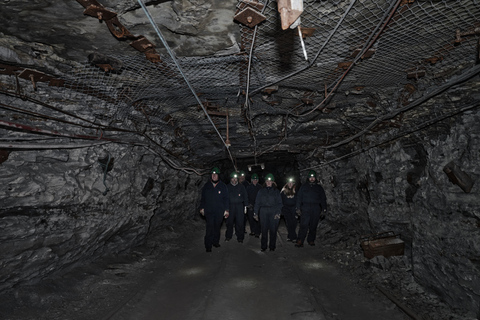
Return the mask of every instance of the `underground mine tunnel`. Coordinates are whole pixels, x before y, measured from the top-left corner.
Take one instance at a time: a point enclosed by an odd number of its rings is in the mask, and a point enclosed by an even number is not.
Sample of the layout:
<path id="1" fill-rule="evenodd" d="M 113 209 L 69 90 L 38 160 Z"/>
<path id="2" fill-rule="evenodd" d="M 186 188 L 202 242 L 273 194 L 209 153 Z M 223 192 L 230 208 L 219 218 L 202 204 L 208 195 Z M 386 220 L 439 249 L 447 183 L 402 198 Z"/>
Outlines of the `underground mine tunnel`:
<path id="1" fill-rule="evenodd" d="M 478 182 L 480 155 L 480 3 L 474 0 L 249 0 L 121 0 L 0 0 L 0 319 L 250 319 L 260 316 L 266 319 L 476 319 L 480 317 L 480 203 Z M 225 223 L 221 232 L 221 246 L 206 254 L 203 244 L 205 221 L 199 213 L 201 188 L 210 181 L 212 167 L 219 167 L 221 180 L 228 185 L 230 172 L 244 171 L 249 182 L 255 172 L 263 183 L 267 174 L 274 174 L 278 190 L 293 176 L 299 186 L 306 183 L 309 171 L 314 169 L 327 197 L 327 214 L 317 227 L 316 245 L 297 248 L 286 240 L 285 221 L 281 218 L 276 252 L 260 252 L 260 240 L 250 236 L 247 222 L 245 243 L 223 242 Z"/>

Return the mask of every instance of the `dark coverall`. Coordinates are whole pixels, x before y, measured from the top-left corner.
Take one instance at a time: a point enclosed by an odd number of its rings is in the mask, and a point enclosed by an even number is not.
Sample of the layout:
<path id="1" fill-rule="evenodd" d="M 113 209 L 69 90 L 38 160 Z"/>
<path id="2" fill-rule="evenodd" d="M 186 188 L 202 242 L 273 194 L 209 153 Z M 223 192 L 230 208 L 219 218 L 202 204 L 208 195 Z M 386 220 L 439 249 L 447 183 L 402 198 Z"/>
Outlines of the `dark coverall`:
<path id="1" fill-rule="evenodd" d="M 288 233 L 287 238 L 291 241 L 296 241 L 297 237 L 297 233 L 296 230 L 298 223 L 296 216 L 296 199 L 297 195 L 295 194 L 291 197 L 287 197 L 285 193 L 281 192 L 282 201 L 283 205 L 282 209 L 282 213 L 285 219 L 286 224 Z"/>
<path id="2" fill-rule="evenodd" d="M 246 226 L 248 219 L 248 212 L 247 210 L 247 214 L 244 215 L 244 233 L 246 233 Z M 247 180 L 245 180 L 242 182 L 240 183 L 245 187 L 246 191 L 247 189 L 250 184 Z M 246 205 L 247 207 L 248 205 L 248 201 Z M 248 195 L 248 192 L 247 193 Z"/>
<path id="3" fill-rule="evenodd" d="M 255 204 L 254 211 L 259 216 L 262 236 L 261 239 L 261 249 L 266 251 L 267 245 L 271 250 L 275 250 L 276 246 L 277 231 L 279 223 L 282 206 L 282 201 L 279 190 L 274 187 L 264 187 L 258 192 Z"/>
<path id="4" fill-rule="evenodd" d="M 206 221 L 206 232 L 204 240 L 206 249 L 211 249 L 213 244 L 219 244 L 220 234 L 220 230 L 223 219 L 224 212 L 229 209 L 229 201 L 228 190 L 226 184 L 219 180 L 215 185 L 209 180 L 202 189 L 202 193 L 200 207 L 204 209 L 204 214 Z"/>
<path id="5" fill-rule="evenodd" d="M 262 188 L 260 184 L 258 182 L 255 186 L 252 182 L 247 188 L 247 192 L 249 201 L 248 211 L 247 212 L 248 219 L 250 226 L 250 234 L 253 235 L 253 234 L 258 237 L 260 234 L 260 226 L 259 222 L 254 219 L 254 209 L 258 192 Z"/>
<path id="6" fill-rule="evenodd" d="M 296 208 L 301 209 L 300 226 L 297 241 L 303 244 L 306 237 L 308 243 L 313 243 L 316 238 L 317 227 L 320 220 L 321 212 L 327 209 L 326 196 L 323 187 L 316 182 L 312 183 L 308 182 L 301 186 L 297 196 Z M 308 238 L 307 236 L 308 231 Z"/>
<path id="7" fill-rule="evenodd" d="M 238 182 L 234 187 L 231 183 L 227 185 L 229 196 L 229 216 L 226 220 L 226 232 L 225 234 L 226 240 L 230 240 L 233 235 L 233 227 L 235 224 L 235 233 L 238 241 L 244 241 L 245 219 L 245 214 L 244 209 L 248 204 L 248 196 L 244 186 Z"/>

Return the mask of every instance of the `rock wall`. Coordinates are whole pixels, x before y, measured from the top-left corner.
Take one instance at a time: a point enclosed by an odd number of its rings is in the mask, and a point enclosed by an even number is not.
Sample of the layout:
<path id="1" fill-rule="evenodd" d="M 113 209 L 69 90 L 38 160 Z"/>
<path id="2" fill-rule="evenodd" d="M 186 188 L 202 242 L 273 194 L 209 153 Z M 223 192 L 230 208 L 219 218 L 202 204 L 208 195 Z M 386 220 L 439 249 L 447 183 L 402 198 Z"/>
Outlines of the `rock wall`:
<path id="1" fill-rule="evenodd" d="M 480 159 L 480 110 L 466 112 L 455 119 L 456 123 L 449 123 L 437 126 L 437 136 L 425 132 L 394 142 L 388 146 L 372 149 L 348 160 L 318 169 L 319 176 L 326 190 L 329 204 L 328 223 L 338 230 L 358 236 L 391 230 L 401 235 L 406 245 L 405 256 L 409 258 L 415 280 L 431 292 L 436 294 L 453 308 L 468 310 L 470 314 L 478 317 L 480 313 L 480 201 L 479 193 Z M 474 184 L 467 193 L 457 184 L 452 183 L 443 168 L 452 161 Z"/>
<path id="2" fill-rule="evenodd" d="M 159 158 L 143 148 L 112 144 L 102 146 L 74 149 L 43 150 L 2 152 L 0 167 L 0 231 L 0 291 L 21 283 L 38 280 L 80 262 L 100 257 L 104 254 L 117 253 L 142 243 L 148 232 L 161 232 L 164 227 L 192 218 L 195 211 L 198 195 L 198 184 L 202 181 L 200 177 L 173 170 L 165 165 Z M 110 164 L 105 166 L 110 156 Z"/>

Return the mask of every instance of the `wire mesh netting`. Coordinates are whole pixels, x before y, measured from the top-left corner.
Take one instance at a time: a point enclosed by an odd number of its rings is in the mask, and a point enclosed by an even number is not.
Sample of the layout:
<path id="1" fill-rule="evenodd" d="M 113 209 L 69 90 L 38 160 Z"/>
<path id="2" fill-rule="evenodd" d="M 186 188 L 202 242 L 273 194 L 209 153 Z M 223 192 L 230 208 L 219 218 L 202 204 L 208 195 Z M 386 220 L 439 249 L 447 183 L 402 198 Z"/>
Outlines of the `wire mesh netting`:
<path id="1" fill-rule="evenodd" d="M 150 138 L 171 154 L 184 160 L 201 158 L 206 149 L 213 158 L 226 157 L 225 146 L 220 136 L 235 140 L 234 149 L 238 156 L 253 156 L 271 149 L 273 145 L 289 142 L 296 143 L 295 137 L 312 135 L 304 149 L 313 149 L 323 144 L 334 144 L 345 137 L 360 132 L 374 119 L 380 118 L 399 105 L 401 92 L 411 91 L 402 101 L 402 105 L 446 83 L 454 76 L 470 70 L 479 61 L 478 44 L 480 21 L 480 6 L 473 0 L 449 1 L 332 1 L 304 1 L 304 11 L 301 16 L 300 31 L 306 34 L 300 38 L 298 28 L 282 30 L 276 1 L 238 1 L 237 12 L 247 7 L 255 9 L 267 18 L 254 28 L 238 23 L 238 52 L 225 55 L 179 57 L 162 54 L 160 62 L 155 63 L 146 59 L 144 55 L 110 55 L 122 67 L 114 72 L 106 72 L 97 66 L 89 64 L 75 70 L 65 80 L 65 100 L 80 101 L 91 109 L 90 116 L 93 122 L 105 126 L 116 126 L 142 135 L 151 134 Z M 336 138 L 322 133 L 308 131 L 319 124 L 318 114 L 330 104 L 342 105 L 341 93 L 358 90 L 362 93 L 365 101 L 381 92 L 383 97 L 374 103 L 393 106 L 371 110 L 368 117 L 352 117 L 353 111 L 336 108 L 329 114 L 330 125 L 337 133 Z M 272 93 L 264 90 L 275 85 L 279 86 Z M 309 113 L 314 117 L 300 117 L 300 112 Z M 302 48 L 301 38 L 304 42 L 308 61 Z M 348 126 L 337 119 L 348 119 Z M 266 121 L 270 124 L 269 128 L 261 127 Z"/>

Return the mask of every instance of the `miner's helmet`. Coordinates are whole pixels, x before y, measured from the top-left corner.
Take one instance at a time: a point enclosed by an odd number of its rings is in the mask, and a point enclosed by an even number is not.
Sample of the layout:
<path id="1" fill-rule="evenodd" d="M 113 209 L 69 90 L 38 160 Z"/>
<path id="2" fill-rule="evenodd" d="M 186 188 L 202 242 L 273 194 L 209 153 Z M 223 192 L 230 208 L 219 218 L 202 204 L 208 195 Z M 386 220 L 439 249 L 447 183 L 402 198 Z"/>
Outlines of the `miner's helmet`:
<path id="1" fill-rule="evenodd" d="M 315 171 L 314 170 L 310 170 L 308 174 L 309 179 L 311 177 L 312 177 L 316 178 L 316 174 L 317 175 Z"/>
<path id="2" fill-rule="evenodd" d="M 238 178 L 238 173 L 234 171 L 234 173 L 233 171 L 230 175 L 230 178 Z"/>
<path id="3" fill-rule="evenodd" d="M 240 176 L 244 176 L 245 178 L 245 171 L 241 170 L 239 173 Z"/>
<path id="4" fill-rule="evenodd" d="M 214 167 L 211 171 L 211 174 L 219 174 L 220 173 L 220 169 L 218 167 Z"/>
<path id="5" fill-rule="evenodd" d="M 254 180 L 258 180 L 259 179 L 258 174 L 254 173 L 253 175 L 252 173 L 251 179 Z"/>
<path id="6" fill-rule="evenodd" d="M 295 183 L 295 179 L 293 177 L 289 177 L 287 180 L 287 183 L 291 183 L 289 182 L 294 183 Z"/>
<path id="7" fill-rule="evenodd" d="M 265 178 L 266 181 L 270 181 L 274 182 L 275 180 L 273 174 L 270 173 L 266 175 Z"/>

